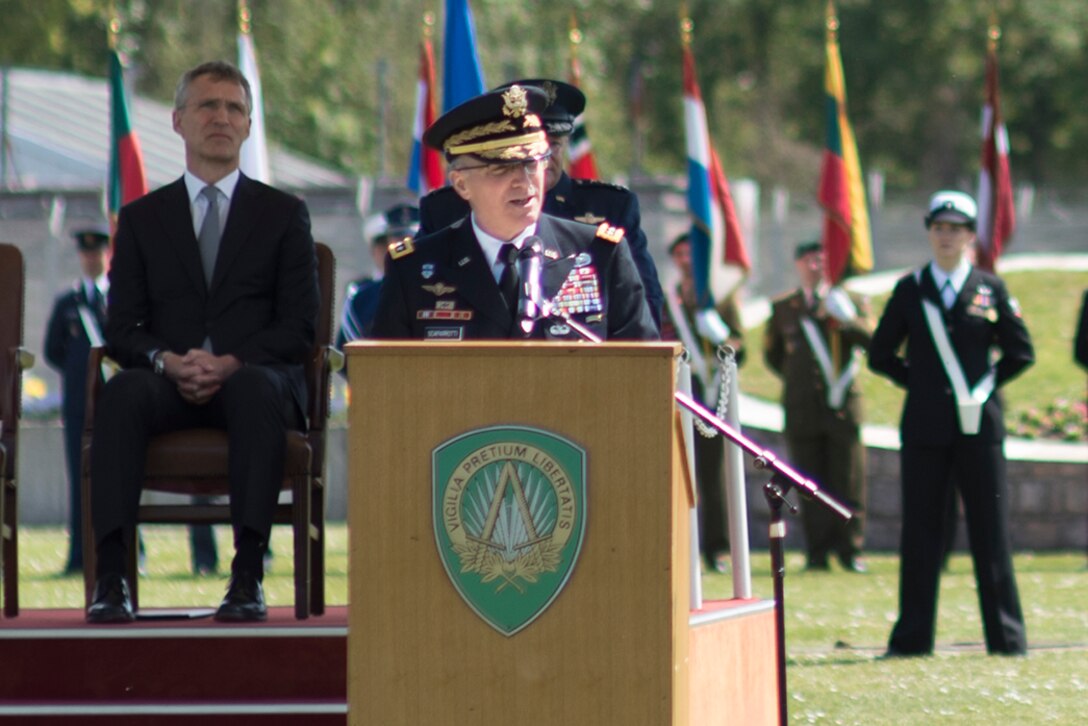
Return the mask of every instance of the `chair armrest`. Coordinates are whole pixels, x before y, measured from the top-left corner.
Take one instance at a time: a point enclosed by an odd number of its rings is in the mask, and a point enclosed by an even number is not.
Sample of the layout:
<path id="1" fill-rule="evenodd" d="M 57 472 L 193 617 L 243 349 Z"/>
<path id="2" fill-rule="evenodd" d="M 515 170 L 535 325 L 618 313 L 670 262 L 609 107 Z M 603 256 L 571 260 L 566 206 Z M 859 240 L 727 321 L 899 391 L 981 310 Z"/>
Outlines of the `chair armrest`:
<path id="1" fill-rule="evenodd" d="M 330 416 L 331 375 L 342 367 L 344 363 L 344 356 L 338 349 L 329 345 L 321 345 L 314 349 L 313 365 L 310 369 L 313 377 L 311 384 L 311 390 L 313 394 L 309 403 L 309 423 L 311 432 L 324 430 L 326 419 Z"/>

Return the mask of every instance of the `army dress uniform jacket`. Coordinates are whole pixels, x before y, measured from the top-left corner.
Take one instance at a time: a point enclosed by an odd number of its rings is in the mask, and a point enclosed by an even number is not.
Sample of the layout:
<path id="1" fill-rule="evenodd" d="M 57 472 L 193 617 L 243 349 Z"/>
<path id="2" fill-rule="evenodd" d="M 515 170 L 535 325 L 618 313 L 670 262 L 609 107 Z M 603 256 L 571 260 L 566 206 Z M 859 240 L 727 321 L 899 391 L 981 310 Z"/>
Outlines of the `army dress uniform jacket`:
<path id="1" fill-rule="evenodd" d="M 374 338 L 441 340 L 498 339 L 521 337 L 502 297 L 490 263 L 476 239 L 470 220 L 465 218 L 435 233 L 404 242 L 389 254 L 373 329 Z M 659 336 L 645 301 L 642 285 L 626 244 L 605 225 L 598 228 L 541 214 L 536 231 L 543 244 L 542 299 L 553 300 L 574 319 L 605 339 L 655 340 Z M 576 340 L 579 334 L 560 322 L 539 320 L 533 332 L 533 338 Z"/>
<path id="2" fill-rule="evenodd" d="M 798 289 L 773 301 L 771 317 L 765 328 L 764 359 L 767 365 L 783 382 L 782 400 L 786 431 L 793 434 L 810 435 L 828 431 L 830 427 L 857 431 L 863 419 L 862 400 L 857 378 L 848 387 L 842 408 L 835 410 L 828 403 L 828 387 L 811 346 L 802 328 L 801 319 L 809 315 L 803 290 Z M 840 376 L 855 346 L 864 350 L 869 346 L 872 327 L 867 301 L 851 293 L 851 299 L 858 312 L 858 318 L 845 325 L 828 316 L 812 319 L 820 333 L 829 352 L 833 350 L 832 335 L 839 334 L 841 357 L 839 370 L 833 371 L 834 376 Z"/>
<path id="3" fill-rule="evenodd" d="M 594 225 L 607 221 L 609 225 L 623 229 L 635 264 L 642 282 L 646 298 L 655 323 L 660 328 L 664 295 L 646 237 L 641 227 L 640 210 L 637 195 L 624 187 L 593 180 L 572 179 L 565 171 L 554 187 L 547 191 L 542 212 L 553 216 Z M 417 238 L 439 230 L 469 215 L 469 204 L 448 186 L 431 192 L 420 200 L 420 226 Z"/>
<path id="4" fill-rule="evenodd" d="M 984 404 L 979 435 L 985 441 L 1001 441 L 1005 434 L 1001 402 L 996 390 L 1033 363 L 1034 353 L 1029 334 L 1002 280 L 996 276 L 973 268 L 950 310 L 945 310 L 940 295 L 927 266 L 898 280 L 874 334 L 869 351 L 869 364 L 872 370 L 886 376 L 907 391 L 900 428 L 904 445 L 941 446 L 953 443 L 960 434 L 957 409 L 952 387 L 928 328 L 922 305 L 923 298 L 932 301 L 941 312 L 952 347 L 958 357 L 968 386 L 973 388 L 991 367 L 991 348 L 1001 351 L 996 366 L 995 392 Z M 904 339 L 906 344 L 905 356 L 899 352 Z"/>

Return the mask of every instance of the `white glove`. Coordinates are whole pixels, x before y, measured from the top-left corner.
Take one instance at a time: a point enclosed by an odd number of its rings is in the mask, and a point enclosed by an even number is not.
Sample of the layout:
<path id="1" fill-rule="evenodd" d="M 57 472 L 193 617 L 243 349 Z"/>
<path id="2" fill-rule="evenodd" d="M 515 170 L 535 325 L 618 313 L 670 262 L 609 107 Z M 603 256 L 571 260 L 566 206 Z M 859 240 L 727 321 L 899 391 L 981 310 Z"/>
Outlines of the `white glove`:
<path id="1" fill-rule="evenodd" d="M 711 308 L 707 308 L 696 313 L 695 319 L 697 331 L 701 337 L 709 341 L 715 345 L 719 345 L 726 341 L 730 334 L 730 330 L 715 309 Z"/>
<path id="2" fill-rule="evenodd" d="M 825 308 L 830 316 L 843 323 L 847 323 L 853 321 L 857 316 L 857 309 L 847 293 L 841 287 L 833 287 L 829 291 L 825 299 Z"/>

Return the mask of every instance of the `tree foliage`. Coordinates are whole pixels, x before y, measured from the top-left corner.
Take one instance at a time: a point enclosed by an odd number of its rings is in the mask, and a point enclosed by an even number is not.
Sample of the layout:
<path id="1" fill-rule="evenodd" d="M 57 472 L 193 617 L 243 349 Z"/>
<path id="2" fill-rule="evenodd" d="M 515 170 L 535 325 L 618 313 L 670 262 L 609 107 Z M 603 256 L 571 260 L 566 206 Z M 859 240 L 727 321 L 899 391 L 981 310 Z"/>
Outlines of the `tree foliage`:
<path id="1" fill-rule="evenodd" d="M 991 14 L 1000 21 L 1003 106 L 1011 136 L 1014 175 L 1038 183 L 1070 183 L 1085 178 L 1088 116 L 1081 112 L 1088 73 L 1088 3 L 1059 0 L 990 0 L 838 0 L 839 30 L 850 110 L 864 167 L 884 170 L 890 185 L 907 188 L 969 182 L 976 172 L 986 36 Z M 274 141 L 350 171 L 393 178 L 403 175 L 409 151 L 423 13 L 435 13 L 435 54 L 441 64 L 442 0 L 249 0 L 261 69 L 269 134 Z M 680 2 L 664 0 L 570 0 L 556 4 L 521 0 L 472 0 L 480 54 L 488 86 L 521 76 L 567 77 L 569 20 L 575 15 L 585 38 L 579 49 L 589 103 L 586 123 L 605 174 L 678 173 L 684 164 L 679 25 Z M 824 0 L 687 0 L 687 10 L 694 23 L 693 49 L 715 141 L 729 174 L 805 190 L 813 187 L 823 143 Z M 130 75 L 141 92 L 168 100 L 183 69 L 208 58 L 236 58 L 237 6 L 229 0 L 113 0 L 123 28 L 120 44 L 130 63 Z M 103 76 L 109 4 L 104 0 L 0 0 L 0 62 Z"/>

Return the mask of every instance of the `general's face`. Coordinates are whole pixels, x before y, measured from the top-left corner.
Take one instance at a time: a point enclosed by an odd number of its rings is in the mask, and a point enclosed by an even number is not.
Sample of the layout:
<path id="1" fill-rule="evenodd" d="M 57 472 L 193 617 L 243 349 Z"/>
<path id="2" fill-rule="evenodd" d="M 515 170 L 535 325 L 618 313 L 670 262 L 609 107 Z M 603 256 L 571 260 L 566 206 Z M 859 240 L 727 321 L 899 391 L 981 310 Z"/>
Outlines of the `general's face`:
<path id="1" fill-rule="evenodd" d="M 534 160 L 516 163 L 488 164 L 471 159 L 458 159 L 450 172 L 451 183 L 457 193 L 469 203 L 481 228 L 497 238 L 506 241 L 512 239 L 538 220 L 542 210 L 546 161 Z"/>
<path id="2" fill-rule="evenodd" d="M 229 164 L 238 162 L 241 145 L 249 135 L 251 122 L 244 89 L 240 84 L 227 80 L 218 80 L 207 74 L 196 77 L 189 85 L 185 106 L 173 111 L 173 128 L 185 141 L 187 161 L 201 163 Z"/>
<path id="3" fill-rule="evenodd" d="M 942 269 L 950 271 L 960 264 L 975 239 L 975 233 L 967 225 L 945 221 L 935 221 L 930 224 L 928 231 L 928 236 L 935 260 Z"/>

